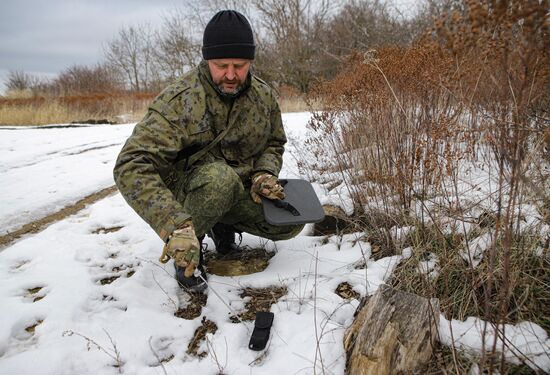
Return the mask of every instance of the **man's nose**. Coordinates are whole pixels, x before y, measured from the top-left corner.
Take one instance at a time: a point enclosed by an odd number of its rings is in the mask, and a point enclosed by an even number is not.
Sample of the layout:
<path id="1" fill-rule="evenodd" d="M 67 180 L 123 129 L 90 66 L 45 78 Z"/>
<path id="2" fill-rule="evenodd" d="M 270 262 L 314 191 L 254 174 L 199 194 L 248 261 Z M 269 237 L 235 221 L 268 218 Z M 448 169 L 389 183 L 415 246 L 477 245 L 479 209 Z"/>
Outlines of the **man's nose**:
<path id="1" fill-rule="evenodd" d="M 235 76 L 235 71 L 234 67 L 230 66 L 229 66 L 226 71 L 226 73 L 225 75 L 228 80 L 232 80 L 234 79 L 236 75 Z"/>

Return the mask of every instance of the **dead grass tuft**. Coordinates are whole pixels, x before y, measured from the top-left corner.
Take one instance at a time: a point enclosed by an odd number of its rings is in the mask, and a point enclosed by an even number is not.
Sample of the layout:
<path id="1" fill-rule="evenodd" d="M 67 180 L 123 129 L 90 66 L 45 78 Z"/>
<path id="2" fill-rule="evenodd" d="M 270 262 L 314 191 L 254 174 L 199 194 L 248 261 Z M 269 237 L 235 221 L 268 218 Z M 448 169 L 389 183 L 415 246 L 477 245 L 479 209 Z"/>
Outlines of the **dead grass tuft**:
<path id="1" fill-rule="evenodd" d="M 242 321 L 250 321 L 255 319 L 256 312 L 269 312 L 272 305 L 278 301 L 281 297 L 285 296 L 288 292 L 287 288 L 283 286 L 272 286 L 274 287 L 256 289 L 250 288 L 246 288 L 240 293 L 240 297 L 247 300 L 245 304 L 245 311 L 235 316 L 231 316 L 230 319 L 233 323 L 239 323 Z"/>
<path id="2" fill-rule="evenodd" d="M 360 294 L 354 291 L 352 286 L 348 283 L 347 282 L 343 282 L 336 287 L 335 293 L 342 298 L 348 300 L 355 299 L 360 300 Z"/>
<path id="3" fill-rule="evenodd" d="M 193 320 L 201 315 L 202 309 L 206 305 L 207 301 L 207 294 L 203 293 L 188 293 L 190 299 L 185 307 L 179 308 L 174 314 L 176 317 L 188 320 Z"/>
<path id="4" fill-rule="evenodd" d="M 213 322 L 203 317 L 201 324 L 195 331 L 193 337 L 189 343 L 187 349 L 187 353 L 197 357 L 202 358 L 207 357 L 208 353 L 204 351 L 199 352 L 200 347 L 202 343 L 206 340 L 208 334 L 214 334 L 218 329 L 217 325 Z"/>

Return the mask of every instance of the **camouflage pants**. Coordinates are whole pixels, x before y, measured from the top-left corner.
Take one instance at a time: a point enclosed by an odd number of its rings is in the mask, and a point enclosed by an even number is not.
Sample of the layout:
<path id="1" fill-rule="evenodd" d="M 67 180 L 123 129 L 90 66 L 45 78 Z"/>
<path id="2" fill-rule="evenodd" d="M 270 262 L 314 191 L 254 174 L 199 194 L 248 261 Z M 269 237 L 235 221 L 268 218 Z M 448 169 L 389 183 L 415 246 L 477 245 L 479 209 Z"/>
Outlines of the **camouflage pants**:
<path id="1" fill-rule="evenodd" d="M 250 195 L 250 186 L 245 187 L 236 172 L 222 160 L 196 166 L 191 172 L 176 185 L 175 197 L 192 217 L 196 233 L 200 237 L 210 230 L 216 223 L 220 223 L 231 225 L 237 230 L 273 240 L 282 240 L 294 237 L 303 229 L 303 225 L 275 226 L 270 224 L 265 221 L 261 204 L 254 203 Z"/>

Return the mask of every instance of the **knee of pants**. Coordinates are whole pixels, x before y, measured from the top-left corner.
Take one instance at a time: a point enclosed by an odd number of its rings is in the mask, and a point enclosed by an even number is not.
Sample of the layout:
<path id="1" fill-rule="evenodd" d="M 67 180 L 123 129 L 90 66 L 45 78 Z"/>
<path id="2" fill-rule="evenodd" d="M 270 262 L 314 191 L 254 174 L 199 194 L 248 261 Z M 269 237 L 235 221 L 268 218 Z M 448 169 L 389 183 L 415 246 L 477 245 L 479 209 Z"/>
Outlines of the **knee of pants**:
<path id="1" fill-rule="evenodd" d="M 244 189 L 240 178 L 234 170 L 228 165 L 222 162 L 215 162 L 199 166 L 191 175 L 186 188 L 186 193 L 203 192 L 201 194 L 215 196 L 222 198 L 230 199 Z"/>
<path id="2" fill-rule="evenodd" d="M 305 225 L 306 224 L 301 224 L 299 225 L 292 225 L 281 227 L 278 233 L 274 233 L 272 234 L 270 239 L 277 240 L 287 240 L 296 237 L 303 229 Z"/>

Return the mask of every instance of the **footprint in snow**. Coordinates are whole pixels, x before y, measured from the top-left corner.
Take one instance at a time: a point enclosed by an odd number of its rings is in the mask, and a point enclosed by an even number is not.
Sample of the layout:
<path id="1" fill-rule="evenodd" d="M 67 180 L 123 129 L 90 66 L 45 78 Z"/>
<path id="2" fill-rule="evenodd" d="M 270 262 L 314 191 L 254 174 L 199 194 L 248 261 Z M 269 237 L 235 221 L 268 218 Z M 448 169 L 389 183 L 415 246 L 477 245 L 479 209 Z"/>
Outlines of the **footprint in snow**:
<path id="1" fill-rule="evenodd" d="M 23 296 L 26 301 L 29 301 L 33 303 L 37 302 L 43 299 L 47 294 L 47 290 L 44 285 L 40 285 L 26 289 Z"/>
<path id="2" fill-rule="evenodd" d="M 32 260 L 26 259 L 19 259 L 11 266 L 9 272 L 12 273 L 18 273 L 23 272 L 28 268 L 31 261 Z"/>
<path id="3" fill-rule="evenodd" d="M 131 255 L 124 255 L 121 251 L 112 249 L 103 249 L 99 251 L 90 249 L 91 251 L 78 253 L 75 258 L 78 261 L 86 264 L 92 277 L 93 283 L 101 285 L 107 285 L 112 283 L 121 278 L 131 278 L 142 264 Z"/>
<path id="4" fill-rule="evenodd" d="M 136 265 L 132 264 L 126 264 L 122 262 L 116 261 L 112 261 L 110 258 L 105 264 L 99 267 L 99 276 L 95 278 L 96 282 L 102 285 L 107 285 L 112 283 L 122 277 L 127 278 L 131 277 L 136 273 L 135 268 L 140 266 L 139 261 Z"/>
<path id="5" fill-rule="evenodd" d="M 0 348 L 0 357 L 9 356 L 27 351 L 31 347 L 37 343 L 38 339 L 36 332 L 39 327 L 44 321 L 44 317 L 35 317 L 33 318 L 23 318 L 13 325 L 11 329 L 11 334 L 6 346 Z"/>
<path id="6" fill-rule="evenodd" d="M 98 228 L 92 231 L 91 233 L 96 234 L 104 234 L 117 232 L 124 228 L 123 226 L 115 226 L 111 227 L 104 227 Z"/>
<path id="7" fill-rule="evenodd" d="M 109 294 L 103 293 L 99 293 L 88 298 L 83 309 L 85 311 L 89 313 L 97 313 L 103 311 L 109 310 L 113 311 L 113 309 L 125 312 L 127 311 L 127 305 L 114 296 Z"/>
<path id="8" fill-rule="evenodd" d="M 166 363 L 170 362 L 175 356 L 172 349 L 170 348 L 174 341 L 173 337 L 159 336 L 158 337 L 152 336 L 149 341 L 152 357 L 148 367 L 157 367 L 161 366 Z"/>

